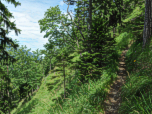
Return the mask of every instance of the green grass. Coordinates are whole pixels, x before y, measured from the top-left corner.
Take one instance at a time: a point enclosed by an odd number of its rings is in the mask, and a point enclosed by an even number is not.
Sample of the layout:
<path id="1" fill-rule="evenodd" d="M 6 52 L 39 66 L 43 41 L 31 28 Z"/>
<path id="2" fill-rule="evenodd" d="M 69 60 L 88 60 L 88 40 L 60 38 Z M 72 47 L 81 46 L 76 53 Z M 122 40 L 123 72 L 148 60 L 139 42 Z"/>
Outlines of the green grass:
<path id="1" fill-rule="evenodd" d="M 13 110 L 11 114 L 40 114 L 38 113 L 45 114 L 77 114 L 84 113 L 82 114 L 102 113 L 103 111 L 103 105 L 102 105 L 107 96 L 108 88 L 109 90 L 109 85 L 112 83 L 110 77 L 113 76 L 115 80 L 117 76 L 117 75 L 113 69 L 112 67 L 104 71 L 103 72 L 103 76 L 102 74 L 101 79 L 96 82 L 91 81 L 90 80 L 88 84 L 80 85 L 74 85 L 78 74 L 75 70 L 69 70 L 68 66 L 66 69 L 66 75 L 68 80 L 68 77 L 73 76 L 71 83 L 66 83 L 66 87 L 67 87 L 66 91 L 68 91 L 67 99 L 64 99 L 63 78 L 60 78 L 60 73 L 56 74 L 59 78 L 52 79 L 51 77 L 54 76 L 54 73 L 50 73 L 50 74 L 47 78 L 42 80 L 42 84 L 38 92 L 31 98 L 33 99 L 23 105 L 19 105 L 18 108 Z M 126 60 L 127 70 L 131 73 L 127 79 L 127 80 L 126 84 L 122 87 L 122 102 L 120 109 L 120 114 L 129 114 L 133 113 L 146 114 L 150 114 L 151 112 L 151 90 L 150 90 L 152 83 L 149 71 L 151 68 L 150 64 L 151 56 L 150 58 L 151 52 L 149 52 L 149 55 L 145 56 L 147 54 L 141 54 L 141 45 L 137 45 L 135 41 L 132 46 L 130 48 L 126 55 Z M 56 84 L 54 80 L 58 80 L 62 81 L 60 86 L 55 86 L 50 90 L 48 90 L 47 85 L 48 83 L 52 83 Z M 140 59 L 144 59 L 144 64 L 148 66 L 149 64 L 149 68 L 144 70 L 139 70 L 142 66 L 137 64 L 143 61 Z M 142 93 L 141 97 L 136 96 L 135 94 L 141 91 Z M 122 40 L 119 40 L 118 45 L 119 43 L 122 44 Z M 144 94 L 144 89 L 148 93 Z M 75 60 L 78 59 L 76 56 Z M 136 53 L 133 51 L 136 50 Z M 122 45 L 126 45 L 125 43 Z M 136 62 L 133 61 L 136 60 Z M 139 71 L 136 70 L 138 69 Z"/>
<path id="2" fill-rule="evenodd" d="M 94 83 L 93 81 L 89 81 L 89 84 L 79 85 L 72 85 L 75 84 L 76 78 L 78 74 L 74 71 L 70 72 L 67 67 L 66 72 L 66 76 L 70 76 L 74 75 L 72 80 L 71 83 L 66 83 L 67 90 L 65 90 L 69 92 L 69 94 L 67 97 L 67 99 L 63 99 L 64 90 L 63 87 L 63 82 L 62 78 L 60 79 L 62 83 L 61 86 L 57 87 L 57 86 L 50 90 L 47 89 L 46 85 L 49 83 L 54 83 L 54 82 L 51 77 L 55 74 L 53 73 L 52 73 L 45 79 L 44 79 L 40 88 L 36 94 L 36 95 L 31 98 L 33 99 L 23 105 L 19 105 L 19 107 L 18 108 L 13 110 L 12 113 L 13 114 L 28 114 L 26 113 L 35 114 L 39 114 L 37 113 L 46 114 L 59 114 L 60 112 L 68 114 L 69 113 L 79 114 L 80 113 L 96 113 L 100 111 L 102 112 L 102 109 L 101 102 L 105 102 L 104 101 L 107 95 L 107 91 L 106 86 L 108 89 L 108 85 L 111 83 L 111 79 L 109 77 L 110 74 L 116 78 L 117 77 L 116 73 L 107 73 L 107 71 L 104 71 L 102 76 L 101 79 Z M 60 75 L 58 74 L 57 74 L 58 76 Z"/>
<path id="3" fill-rule="evenodd" d="M 120 113 L 131 114 L 137 113 L 142 114 L 151 114 L 152 112 L 152 105 L 151 101 L 152 97 L 151 90 L 150 88 L 152 87 L 152 71 L 151 73 L 152 65 L 151 67 L 152 60 L 151 62 L 152 55 L 151 57 L 152 52 L 147 50 L 144 51 L 144 53 L 142 53 L 142 45 L 135 42 L 132 45 L 126 55 L 126 63 L 127 69 L 130 73 L 130 77 L 127 77 L 127 81 L 125 85 L 122 88 L 122 95 L 123 103 L 120 109 Z M 135 62 L 133 61 L 136 60 Z"/>
<path id="4" fill-rule="evenodd" d="M 107 96 L 108 90 L 109 90 L 109 86 L 112 82 L 111 77 L 115 80 L 118 74 L 116 74 L 118 66 L 109 66 L 109 69 L 103 70 L 103 74 L 100 76 L 100 80 L 94 82 L 90 80 L 89 83 L 82 85 L 80 81 L 78 84 L 77 76 L 79 75 L 79 72 L 70 68 L 75 64 L 66 67 L 66 89 L 67 95 L 65 100 L 64 98 L 63 78 L 61 78 L 62 75 L 58 72 L 56 75 L 59 77 L 53 78 L 51 77 L 56 74 L 52 73 L 50 71 L 50 75 L 46 78 L 42 80 L 42 84 L 39 89 L 37 93 L 33 96 L 31 100 L 23 104 L 21 103 L 24 101 L 21 101 L 19 106 L 10 113 L 12 114 L 99 114 L 103 113 L 103 103 Z M 128 46 L 130 41 L 133 40 L 135 41 L 131 46 L 126 55 L 126 68 L 129 73 L 129 77 L 127 77 L 125 85 L 123 85 L 121 89 L 122 91 L 121 98 L 122 96 L 122 103 L 119 109 L 119 114 L 152 114 L 152 105 L 151 101 L 152 97 L 151 91 L 152 83 L 152 71 L 151 73 L 152 65 L 152 60 L 151 62 L 152 54 L 151 47 L 142 53 L 142 44 L 136 42 L 134 38 L 135 37 L 132 32 L 122 32 L 124 33 L 117 34 L 116 40 L 117 44 L 116 49 L 120 57 L 120 55 L 123 49 Z M 79 60 L 79 54 L 72 60 L 74 61 Z M 131 16 L 124 21 L 128 21 L 134 17 L 131 13 Z M 131 30 L 128 28 L 126 28 L 126 31 Z M 140 9 L 136 8 L 134 14 L 136 11 Z M 140 13 L 142 12 L 137 12 Z"/>
<path id="5" fill-rule="evenodd" d="M 36 95 L 31 98 L 33 99 L 23 105 L 19 105 L 18 108 L 13 110 L 11 114 L 40 114 L 38 113 L 45 114 L 75 114 L 84 113 L 82 114 L 102 113 L 103 111 L 103 107 L 102 105 L 107 95 L 107 91 L 110 84 L 112 83 L 110 78 L 108 77 L 114 76 L 115 79 L 117 76 L 117 74 L 113 72 L 114 73 L 109 74 L 113 69 L 114 68 L 109 68 L 108 70 L 103 72 L 101 79 L 96 82 L 91 81 L 87 84 L 79 86 L 80 85 L 71 85 L 74 84 L 74 79 L 73 80 L 70 84 L 66 83 L 66 87 L 68 87 L 67 91 L 69 91 L 69 95 L 68 95 L 67 99 L 63 99 L 64 90 L 63 87 L 63 83 L 59 88 L 57 87 L 53 87 L 57 89 L 48 90 L 46 84 L 52 82 L 51 77 L 54 73 L 50 74 L 45 80 L 43 80 L 42 84 L 39 90 L 36 94 Z M 151 58 L 150 56 L 146 57 L 143 54 L 139 55 L 141 46 L 134 43 L 130 48 L 126 55 L 126 64 L 129 72 L 131 72 L 130 77 L 130 79 L 128 76 L 126 84 L 122 87 L 122 102 L 120 109 L 120 114 L 132 114 L 136 113 L 143 114 L 150 114 L 152 105 L 151 100 L 152 96 L 151 95 L 151 91 L 150 89 L 152 84 L 150 71 L 151 67 Z M 148 66 L 149 64 L 149 69 L 140 70 L 139 69 L 143 66 L 139 65 L 138 66 L 138 62 L 140 65 L 141 59 L 144 59 L 144 63 Z M 73 69 L 71 74 L 67 67 L 66 71 L 67 71 L 66 77 L 67 75 L 69 76 L 74 75 L 75 72 Z M 135 96 L 136 93 L 141 91 L 142 92 L 142 96 L 141 97 Z M 136 47 L 136 55 L 131 49 Z M 144 89 L 148 93 L 144 94 Z M 72 78 L 77 78 L 75 77 L 79 74 L 75 74 L 76 75 Z M 140 71 L 137 72 L 137 69 Z M 148 55 L 151 55 L 151 51 L 150 54 Z M 63 82 L 63 78 L 62 81 L 60 82 Z M 136 62 L 133 61 L 136 60 Z"/>

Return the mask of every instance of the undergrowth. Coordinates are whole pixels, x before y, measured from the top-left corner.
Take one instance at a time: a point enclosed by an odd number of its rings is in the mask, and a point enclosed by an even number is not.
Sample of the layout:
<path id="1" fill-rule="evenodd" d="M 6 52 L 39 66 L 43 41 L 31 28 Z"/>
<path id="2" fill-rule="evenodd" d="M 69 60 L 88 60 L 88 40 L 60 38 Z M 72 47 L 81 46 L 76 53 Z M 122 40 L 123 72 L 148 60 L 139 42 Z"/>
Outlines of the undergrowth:
<path id="1" fill-rule="evenodd" d="M 110 89 L 109 86 L 117 77 L 118 66 L 116 66 L 109 64 L 102 72 L 99 80 L 93 81 L 89 80 L 89 83 L 81 84 L 77 77 L 79 76 L 79 70 L 74 69 L 70 69 L 70 67 L 65 67 L 66 73 L 66 97 L 64 100 L 64 95 L 63 80 L 61 80 L 58 77 L 57 80 L 51 80 L 54 73 L 50 72 L 49 76 L 42 80 L 42 84 L 36 95 L 33 96 L 31 100 L 24 104 L 19 106 L 10 113 L 13 114 L 53 114 L 99 114 L 103 113 L 104 109 L 103 103 L 107 97 L 108 90 Z M 152 71 L 151 73 L 152 66 L 152 62 L 151 60 L 152 56 L 151 45 L 142 52 L 142 42 L 137 39 L 141 39 L 142 33 L 138 33 L 139 35 L 132 32 L 128 24 L 128 27 L 124 28 L 121 33 L 116 32 L 116 40 L 117 44 L 115 48 L 120 57 L 122 52 L 129 44 L 129 42 L 133 40 L 135 42 L 131 46 L 126 54 L 126 66 L 128 73 L 128 77 L 126 78 L 126 82 L 121 88 L 121 94 L 122 102 L 119 108 L 119 113 L 122 114 L 152 114 L 152 105 L 151 100 L 152 96 L 151 92 L 152 80 Z M 49 90 L 47 86 L 48 83 L 54 83 L 59 80 L 62 82 L 61 85 L 55 85 Z M 140 12 L 135 9 L 134 14 L 129 15 L 135 15 L 136 11 L 138 16 L 143 12 L 144 6 L 143 8 L 143 4 Z M 123 21 L 127 22 L 135 17 L 128 16 L 129 18 Z M 75 60 L 80 59 L 77 57 L 75 57 Z M 61 75 L 56 73 L 57 77 Z M 142 28 L 137 28 L 140 30 Z M 136 19 L 139 20 L 139 18 Z"/>

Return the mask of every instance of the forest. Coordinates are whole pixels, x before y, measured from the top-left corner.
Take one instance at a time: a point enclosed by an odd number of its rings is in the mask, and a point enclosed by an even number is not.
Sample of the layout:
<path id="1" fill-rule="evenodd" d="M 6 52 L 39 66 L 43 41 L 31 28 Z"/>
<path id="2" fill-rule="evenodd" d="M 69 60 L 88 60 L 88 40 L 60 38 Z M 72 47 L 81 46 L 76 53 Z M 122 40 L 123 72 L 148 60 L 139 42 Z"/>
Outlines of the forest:
<path id="1" fill-rule="evenodd" d="M 8 29 L 14 29 L 17 36 L 21 30 L 16 27 L 15 23 L 10 21 L 9 19 L 12 15 L 0 0 L 0 38 L 1 36 L 0 50 L 0 114 L 137 114 L 152 114 L 152 105 L 151 100 L 152 96 L 151 92 L 152 82 L 152 74 L 151 70 L 152 66 L 151 62 L 152 54 L 151 47 L 152 49 L 151 38 L 152 16 L 151 12 L 152 6 L 152 2 L 149 0 L 95 0 L 79 0 L 76 2 L 68 0 L 63 2 L 67 4 L 67 15 L 61 13 L 59 6 L 51 7 L 44 13 L 44 18 L 38 21 L 41 32 L 45 32 L 44 38 L 48 38 L 49 43 L 44 44 L 45 50 L 39 50 L 33 51 L 34 57 L 30 56 L 27 56 L 30 50 L 25 46 L 20 47 L 18 43 L 19 41 L 6 37 L 9 33 Z M 122 52 L 126 49 L 128 50 L 125 54 L 125 62 L 127 75 L 125 84 L 121 85 L 121 102 L 116 113 L 112 112 L 108 113 L 104 103 L 108 96 L 110 89 L 110 85 L 117 80 L 120 64 L 119 58 L 122 57 Z M 75 3 L 77 7 L 75 10 L 76 14 L 74 20 L 73 20 L 69 11 L 69 5 L 74 5 Z M 13 0 L 5 0 L 9 3 L 10 1 L 15 7 L 22 4 Z M 39 56 L 43 54 L 46 56 L 38 60 Z M 57 25 L 61 23 L 60 30 L 56 29 L 60 27 Z M 68 14 L 72 18 L 68 20 Z M 9 47 L 10 51 L 5 49 Z M 7 29 L 1 28 L 5 26 Z M 60 48 L 56 48 L 57 45 Z"/>

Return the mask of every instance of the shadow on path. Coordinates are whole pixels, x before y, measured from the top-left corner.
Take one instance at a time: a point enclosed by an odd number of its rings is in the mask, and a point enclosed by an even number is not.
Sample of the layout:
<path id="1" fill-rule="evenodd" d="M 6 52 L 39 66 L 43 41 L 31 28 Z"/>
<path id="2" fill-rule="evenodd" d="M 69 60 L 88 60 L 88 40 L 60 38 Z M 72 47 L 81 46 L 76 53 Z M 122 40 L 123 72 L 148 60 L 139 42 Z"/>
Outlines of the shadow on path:
<path id="1" fill-rule="evenodd" d="M 121 58 L 119 58 L 119 71 L 117 72 L 118 76 L 116 80 L 116 81 L 113 82 L 113 84 L 111 84 L 110 89 L 108 93 L 108 96 L 104 103 L 104 114 L 119 114 L 118 111 L 118 109 L 121 103 L 121 96 L 120 98 L 121 91 L 121 87 L 125 82 L 126 78 L 128 75 L 126 69 L 125 60 L 125 56 L 128 50 L 133 42 L 131 42 L 129 46 L 124 50 L 122 51 Z"/>

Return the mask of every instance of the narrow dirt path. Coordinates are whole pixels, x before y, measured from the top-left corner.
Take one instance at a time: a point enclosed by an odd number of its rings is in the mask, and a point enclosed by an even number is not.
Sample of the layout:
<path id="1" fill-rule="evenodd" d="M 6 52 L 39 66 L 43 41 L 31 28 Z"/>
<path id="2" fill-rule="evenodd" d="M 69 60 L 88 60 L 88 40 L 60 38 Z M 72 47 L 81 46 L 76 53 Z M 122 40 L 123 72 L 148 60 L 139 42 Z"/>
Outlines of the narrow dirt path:
<path id="1" fill-rule="evenodd" d="M 121 58 L 119 58 L 119 71 L 117 72 L 118 76 L 116 80 L 117 81 L 112 82 L 114 83 L 110 85 L 110 89 L 108 93 L 108 96 L 105 102 L 104 103 L 104 108 L 105 106 L 104 110 L 105 110 L 104 114 L 119 114 L 118 111 L 118 109 L 120 105 L 121 101 L 121 96 L 120 98 L 121 92 L 121 87 L 125 82 L 126 78 L 128 75 L 126 69 L 125 60 L 125 56 L 128 50 L 133 42 L 131 42 L 129 46 L 124 50 L 122 51 Z"/>

